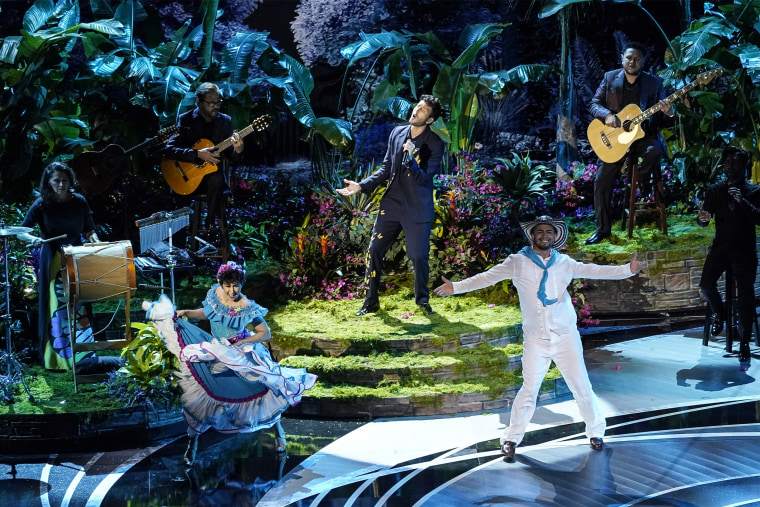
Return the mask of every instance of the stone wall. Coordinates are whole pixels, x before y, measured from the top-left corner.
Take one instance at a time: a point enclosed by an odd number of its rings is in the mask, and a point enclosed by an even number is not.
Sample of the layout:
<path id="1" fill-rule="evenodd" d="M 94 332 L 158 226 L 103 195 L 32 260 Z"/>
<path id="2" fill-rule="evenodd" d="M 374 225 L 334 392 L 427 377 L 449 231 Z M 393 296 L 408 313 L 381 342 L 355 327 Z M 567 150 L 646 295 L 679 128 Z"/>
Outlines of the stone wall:
<path id="1" fill-rule="evenodd" d="M 587 280 L 589 286 L 584 291 L 592 315 L 664 313 L 700 310 L 705 304 L 701 297 L 699 287 L 703 264 L 708 251 L 708 246 L 680 251 L 663 251 L 639 253 L 638 259 L 646 264 L 639 276 L 621 280 Z M 602 264 L 625 263 L 630 256 L 617 255 L 608 259 L 589 254 L 573 253 L 572 257 L 581 262 L 594 262 Z M 721 291 L 725 290 L 724 278 L 720 278 L 719 285 Z M 755 287 L 756 298 L 760 293 L 760 288 L 756 282 Z"/>

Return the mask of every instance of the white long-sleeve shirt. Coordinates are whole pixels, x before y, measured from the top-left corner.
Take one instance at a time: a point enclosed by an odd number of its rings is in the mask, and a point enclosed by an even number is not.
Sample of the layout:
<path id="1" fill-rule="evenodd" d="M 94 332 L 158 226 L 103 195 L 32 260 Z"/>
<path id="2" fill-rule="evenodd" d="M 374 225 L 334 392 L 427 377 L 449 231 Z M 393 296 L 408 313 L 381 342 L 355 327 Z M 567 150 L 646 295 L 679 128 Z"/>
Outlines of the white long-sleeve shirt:
<path id="1" fill-rule="evenodd" d="M 545 306 L 539 299 L 537 294 L 544 271 L 524 254 L 511 254 L 503 262 L 484 272 L 459 282 L 453 282 L 454 293 L 464 293 L 490 286 L 505 279 L 511 279 L 518 292 L 523 319 L 523 330 L 525 339 L 551 339 L 552 335 L 577 334 L 577 317 L 567 288 L 573 278 L 605 279 L 616 280 L 633 276 L 629 264 L 618 266 L 605 266 L 594 264 L 586 264 L 576 261 L 562 253 L 549 269 L 545 289 L 547 299 L 559 299 L 556 303 Z M 541 259 L 546 263 L 549 259 Z"/>

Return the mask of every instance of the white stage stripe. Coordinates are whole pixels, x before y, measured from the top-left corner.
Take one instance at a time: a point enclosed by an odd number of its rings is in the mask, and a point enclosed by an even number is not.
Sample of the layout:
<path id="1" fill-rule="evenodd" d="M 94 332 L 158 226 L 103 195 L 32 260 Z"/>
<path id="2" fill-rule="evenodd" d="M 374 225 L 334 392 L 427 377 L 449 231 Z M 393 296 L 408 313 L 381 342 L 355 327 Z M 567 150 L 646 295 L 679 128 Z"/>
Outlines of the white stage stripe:
<path id="1" fill-rule="evenodd" d="M 82 478 L 86 476 L 86 471 L 105 454 L 101 452 L 96 454 L 86 463 L 84 467 L 81 467 L 75 477 L 70 484 L 62 501 L 61 507 L 68 507 L 74 494 L 76 489 Z"/>
<path id="2" fill-rule="evenodd" d="M 99 507 L 103 502 L 105 497 L 108 493 L 113 485 L 128 471 L 136 464 L 160 449 L 180 438 L 184 438 L 184 435 L 152 447 L 141 449 L 133 455 L 127 461 L 120 465 L 112 472 L 107 475 L 94 490 L 86 503 L 86 507 Z"/>
<path id="3" fill-rule="evenodd" d="M 40 500 L 43 507 L 50 507 L 50 503 L 48 491 L 49 488 L 47 488 L 50 475 L 54 463 L 57 458 L 58 454 L 50 454 L 49 462 L 43 467 L 40 478 L 40 489 L 41 487 L 40 496 Z"/>

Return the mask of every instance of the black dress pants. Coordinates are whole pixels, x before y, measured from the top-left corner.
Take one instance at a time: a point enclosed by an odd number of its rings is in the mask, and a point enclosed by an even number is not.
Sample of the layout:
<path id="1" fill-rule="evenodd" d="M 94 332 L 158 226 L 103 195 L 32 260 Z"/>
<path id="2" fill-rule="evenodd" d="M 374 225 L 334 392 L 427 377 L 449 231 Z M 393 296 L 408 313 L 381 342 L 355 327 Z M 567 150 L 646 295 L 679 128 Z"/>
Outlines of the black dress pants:
<path id="1" fill-rule="evenodd" d="M 700 289 L 712 312 L 717 313 L 725 318 L 725 307 L 720 293 L 717 288 L 717 281 L 730 265 L 733 272 L 734 282 L 737 289 L 740 325 L 740 339 L 742 343 L 750 343 L 755 314 L 755 297 L 754 286 L 758 260 L 754 251 L 743 253 L 732 252 L 727 248 L 717 248 L 713 246 L 706 258 L 700 282 Z"/>
<path id="2" fill-rule="evenodd" d="M 642 160 L 639 165 L 638 178 L 642 193 L 648 195 L 651 189 L 650 179 L 656 183 L 661 180 L 660 162 L 662 155 L 660 145 L 657 138 L 653 136 L 643 138 L 633 143 L 624 158 L 614 163 L 602 163 L 597 173 L 594 185 L 594 207 L 596 215 L 596 232 L 607 235 L 611 233 L 612 223 L 612 197 L 616 182 L 620 174 L 623 165 L 627 157 L 633 157 L 634 161 Z"/>
<path id="3" fill-rule="evenodd" d="M 417 304 L 427 303 L 429 299 L 429 257 L 431 222 L 416 223 L 407 219 L 395 219 L 390 217 L 381 210 L 373 228 L 371 239 L 367 254 L 365 281 L 367 288 L 364 304 L 371 305 L 377 304 L 379 300 L 378 292 L 383 264 L 383 258 L 402 230 L 405 234 L 405 243 L 407 255 L 412 262 L 414 271 L 414 288 L 415 300 Z"/>

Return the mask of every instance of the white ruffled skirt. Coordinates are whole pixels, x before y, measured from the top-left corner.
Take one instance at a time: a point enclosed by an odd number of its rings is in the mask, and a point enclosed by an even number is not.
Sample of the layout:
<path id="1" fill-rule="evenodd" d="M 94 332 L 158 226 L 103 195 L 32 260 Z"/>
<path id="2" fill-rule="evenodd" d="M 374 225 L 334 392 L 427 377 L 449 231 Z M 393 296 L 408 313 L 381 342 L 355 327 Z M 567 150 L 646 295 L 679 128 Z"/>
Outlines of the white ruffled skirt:
<path id="1" fill-rule="evenodd" d="M 174 322 L 154 321 L 169 349 L 180 357 L 179 384 L 183 391 L 184 414 L 191 432 L 200 433 L 212 428 L 225 433 L 252 432 L 273 426 L 287 408 L 300 402 L 303 392 L 313 387 L 317 379 L 316 375 L 307 373 L 305 369 L 282 367 L 272 360 L 270 353 L 262 343 L 245 343 L 230 346 L 225 340 L 220 341 L 204 331 L 181 319 Z"/>

